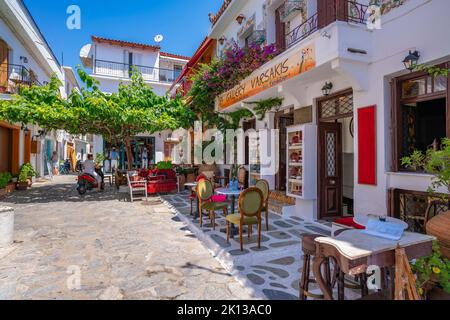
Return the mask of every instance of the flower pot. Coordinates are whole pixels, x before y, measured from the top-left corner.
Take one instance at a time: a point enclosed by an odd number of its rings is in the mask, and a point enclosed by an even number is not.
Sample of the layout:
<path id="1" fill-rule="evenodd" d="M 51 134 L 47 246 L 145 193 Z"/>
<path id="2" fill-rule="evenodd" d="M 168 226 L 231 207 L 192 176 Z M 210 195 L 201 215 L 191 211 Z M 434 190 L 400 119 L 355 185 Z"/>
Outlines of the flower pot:
<path id="1" fill-rule="evenodd" d="M 17 182 L 16 189 L 20 191 L 23 191 L 28 189 L 29 185 L 28 181 L 24 181 L 26 182 Z"/>
<path id="2" fill-rule="evenodd" d="M 437 287 L 435 287 L 427 293 L 427 300 L 450 300 L 450 294 L 446 292 L 441 288 L 436 286 Z"/>
<path id="3" fill-rule="evenodd" d="M 12 182 L 10 183 L 6 186 L 6 190 L 8 194 L 13 192 L 15 190 L 16 184 Z"/>
<path id="4" fill-rule="evenodd" d="M 32 180 L 32 178 L 30 177 L 27 179 L 28 187 L 31 187 L 33 183 Z"/>
<path id="5" fill-rule="evenodd" d="M 3 94 L 7 92 L 7 87 L 3 86 L 0 86 L 0 94 Z"/>
<path id="6" fill-rule="evenodd" d="M 438 239 L 442 255 L 450 259 L 450 232 L 447 230 L 450 230 L 450 210 L 448 212 L 438 215 L 433 218 L 427 223 L 426 228 L 427 234 L 434 236 Z"/>

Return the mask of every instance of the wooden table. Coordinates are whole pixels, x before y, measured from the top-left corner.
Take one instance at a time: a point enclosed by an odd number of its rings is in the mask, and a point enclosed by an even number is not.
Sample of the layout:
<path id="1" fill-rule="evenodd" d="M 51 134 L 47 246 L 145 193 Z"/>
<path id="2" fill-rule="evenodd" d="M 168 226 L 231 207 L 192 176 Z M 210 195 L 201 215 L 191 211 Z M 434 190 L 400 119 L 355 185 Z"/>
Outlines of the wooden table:
<path id="1" fill-rule="evenodd" d="M 405 232 L 401 240 L 397 242 L 364 234 L 359 230 L 347 230 L 335 238 L 327 237 L 320 237 L 315 240 L 317 245 L 317 251 L 314 258 L 313 269 L 314 275 L 319 286 L 326 300 L 333 300 L 332 290 L 322 275 L 321 270 L 321 265 L 325 262 L 326 258 L 334 258 L 342 271 L 346 274 L 353 276 L 360 275 L 367 272 L 368 266 L 377 266 L 381 269 L 389 268 L 391 270 L 388 296 L 393 298 L 394 280 L 393 272 L 395 265 L 395 250 L 398 243 L 405 250 L 409 260 L 431 255 L 432 251 L 432 243 L 435 238 L 433 237 L 416 233 Z"/>

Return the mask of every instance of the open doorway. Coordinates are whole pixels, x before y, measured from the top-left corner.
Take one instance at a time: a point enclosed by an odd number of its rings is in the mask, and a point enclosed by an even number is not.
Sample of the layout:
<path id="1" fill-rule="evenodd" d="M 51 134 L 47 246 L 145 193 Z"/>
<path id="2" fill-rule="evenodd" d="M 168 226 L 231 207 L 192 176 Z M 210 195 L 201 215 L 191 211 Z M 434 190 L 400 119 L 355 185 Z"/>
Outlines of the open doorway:
<path id="1" fill-rule="evenodd" d="M 275 116 L 275 128 L 279 130 L 279 141 L 278 164 L 279 162 L 278 172 L 275 178 L 275 190 L 285 192 L 287 185 L 287 162 L 287 143 L 286 145 L 287 137 L 287 127 L 294 125 L 294 114 L 292 108 L 291 110 L 278 112 Z"/>
<path id="2" fill-rule="evenodd" d="M 354 191 L 354 170 L 355 166 L 354 159 L 354 146 L 353 93 L 350 89 L 318 100 L 318 194 L 318 213 L 319 219 L 334 219 L 353 215 Z"/>

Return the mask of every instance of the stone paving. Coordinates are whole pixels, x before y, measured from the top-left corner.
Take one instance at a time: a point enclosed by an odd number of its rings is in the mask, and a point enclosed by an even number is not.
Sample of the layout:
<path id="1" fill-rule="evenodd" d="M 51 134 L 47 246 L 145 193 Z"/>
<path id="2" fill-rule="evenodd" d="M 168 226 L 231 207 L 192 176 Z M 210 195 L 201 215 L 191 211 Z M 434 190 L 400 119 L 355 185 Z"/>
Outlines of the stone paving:
<path id="1" fill-rule="evenodd" d="M 224 230 L 226 223 L 222 214 L 216 213 L 216 230 L 214 231 L 208 217 L 203 220 L 203 228 L 200 230 L 199 221 L 190 215 L 190 205 L 188 199 L 189 192 L 185 191 L 184 193 L 164 195 L 162 197 L 174 212 L 179 213 L 181 219 L 189 223 L 191 229 L 205 244 L 226 268 L 244 284 L 253 290 L 258 297 L 269 299 L 280 299 L 285 300 L 298 299 L 299 293 L 299 282 L 302 264 L 301 255 L 301 239 L 303 234 L 310 233 L 326 235 L 331 235 L 330 224 L 309 223 L 298 217 L 283 217 L 273 214 L 269 214 L 269 231 L 265 231 L 265 222 L 263 218 L 263 226 L 261 249 L 257 248 L 257 235 L 254 230 L 252 238 L 248 240 L 246 231 L 244 231 L 244 252 L 240 252 L 239 239 L 238 235 L 227 244 Z M 320 293 L 317 287 L 313 287 L 313 293 Z"/>
<path id="2" fill-rule="evenodd" d="M 253 292 L 239 283 L 208 251 L 189 229 L 187 224 L 164 205 L 158 197 L 150 199 L 148 204 L 140 202 L 131 203 L 123 201 L 118 192 L 108 187 L 104 193 L 91 192 L 83 198 L 78 197 L 75 188 L 75 176 L 55 177 L 53 182 L 38 186 L 24 192 L 16 192 L 0 204 L 13 207 L 16 213 L 14 244 L 11 248 L 0 250 L 0 299 L 220 299 L 251 299 L 255 297 Z M 290 285 L 294 277 L 285 275 L 283 265 L 298 266 L 297 257 L 279 260 L 274 257 L 271 264 L 272 269 L 267 268 L 267 263 L 256 261 L 252 264 L 242 263 L 237 267 L 249 270 L 248 275 L 254 284 L 272 278 L 270 288 Z M 273 233 L 264 243 L 265 247 L 282 247 L 291 239 L 297 239 L 295 235 L 282 239 L 285 235 Z M 294 289 L 267 294 L 269 298 L 281 292 L 286 296 L 294 298 Z M 278 227 L 274 232 L 285 230 Z M 291 220 L 292 225 L 298 221 Z"/>

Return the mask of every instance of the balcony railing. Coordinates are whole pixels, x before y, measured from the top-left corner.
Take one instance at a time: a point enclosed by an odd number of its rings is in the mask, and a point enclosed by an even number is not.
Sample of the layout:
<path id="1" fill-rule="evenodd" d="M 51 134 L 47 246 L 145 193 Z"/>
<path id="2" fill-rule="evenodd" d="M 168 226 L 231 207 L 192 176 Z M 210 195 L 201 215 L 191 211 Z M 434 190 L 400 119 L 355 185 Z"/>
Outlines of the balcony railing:
<path id="1" fill-rule="evenodd" d="M 176 80 L 180 73 L 180 70 L 165 69 L 146 66 L 125 64 L 111 61 L 101 60 L 96 60 L 94 68 L 94 74 L 122 78 L 130 79 L 133 73 L 133 69 L 141 73 L 144 80 L 149 81 L 170 83 Z"/>
<path id="2" fill-rule="evenodd" d="M 286 44 L 287 48 L 289 48 L 303 40 L 313 33 L 318 30 L 318 14 L 316 13 L 299 26 L 295 28 L 287 34 L 286 39 Z"/>
<path id="3" fill-rule="evenodd" d="M 368 6 L 355 1 L 335 0 L 335 10 L 331 12 L 317 12 L 301 24 L 286 34 L 286 47 L 289 48 L 300 42 L 319 29 L 324 27 L 336 21 L 345 21 L 350 23 L 365 24 L 368 17 Z"/>
<path id="4" fill-rule="evenodd" d="M 36 75 L 33 71 L 28 69 L 22 65 L 8 64 L 0 64 L 0 93 L 5 93 L 12 94 L 19 93 L 22 86 L 41 85 L 37 79 Z"/>

